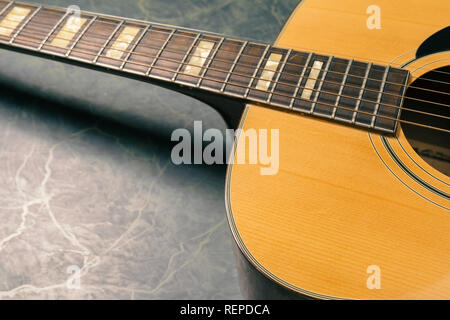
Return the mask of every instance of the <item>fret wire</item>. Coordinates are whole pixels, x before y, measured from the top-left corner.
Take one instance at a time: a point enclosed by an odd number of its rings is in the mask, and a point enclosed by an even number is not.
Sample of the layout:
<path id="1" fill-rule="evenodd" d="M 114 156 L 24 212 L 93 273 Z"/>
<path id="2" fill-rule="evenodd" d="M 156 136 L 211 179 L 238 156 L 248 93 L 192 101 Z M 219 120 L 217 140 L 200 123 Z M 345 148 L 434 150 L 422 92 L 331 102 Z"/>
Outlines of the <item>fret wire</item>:
<path id="1" fill-rule="evenodd" d="M 172 29 L 170 25 L 154 22 L 152 25 L 167 29 Z M 139 24 L 146 24 L 149 22 L 136 19 L 126 19 L 130 22 L 131 22 Z M 83 13 L 86 15 L 93 16 L 100 16 L 99 14 L 95 12 L 84 10 L 83 9 Z M 116 19 L 119 17 L 115 16 L 106 14 L 102 14 L 101 17 L 105 18 L 106 19 Z M 181 29 L 181 30 L 193 32 L 202 33 L 206 31 L 184 28 Z M 61 11 L 61 12 L 65 12 L 66 10 L 58 7 L 50 6 L 45 6 L 48 8 Z M 238 42 L 242 42 L 242 40 L 230 37 L 227 37 L 228 40 L 230 40 Z M 18 1 L 13 1 L 10 3 L 14 3 L 26 5 L 31 5 L 28 3 L 26 3 Z M 183 35 L 179 35 L 181 36 L 188 37 L 184 35 Z M 213 33 L 212 36 L 214 36 L 215 35 Z M 217 33 L 215 36 L 218 36 Z"/>
<path id="2" fill-rule="evenodd" d="M 13 1 L 11 2 L 9 2 L 0 12 L 0 16 L 2 16 L 15 2 Z"/>
<path id="3" fill-rule="evenodd" d="M 374 128 L 376 118 L 379 108 L 380 105 L 383 92 L 384 91 L 387 78 L 390 68 L 390 66 L 387 66 L 382 79 L 382 83 L 380 87 L 380 91 L 378 94 L 377 101 L 374 112 L 374 115 L 372 116 L 370 128 Z"/>
<path id="4" fill-rule="evenodd" d="M 228 72 L 225 81 L 220 90 L 222 92 L 223 92 L 231 76 L 231 74 L 234 70 L 239 60 L 241 55 L 248 43 L 248 41 L 245 41 L 239 51 L 232 65 L 230 70 Z"/>
<path id="5" fill-rule="evenodd" d="M 106 39 L 104 38 L 93 35 L 92 36 L 93 38 L 102 39 Z M 194 38 L 189 36 L 184 35 L 180 35 L 180 37 L 185 37 Z M 112 23 L 105 21 L 101 23 L 110 24 Z M 121 51 L 125 53 L 129 53 L 129 51 L 117 50 L 120 51 Z M 250 55 L 242 55 L 245 56 L 255 57 L 256 56 Z M 217 44 L 220 42 L 212 41 L 216 44 Z M 159 31 L 155 30 L 155 32 L 161 32 L 163 31 Z M 153 47 L 148 47 L 148 46 L 145 48 L 155 48 Z M 74 33 L 75 32 L 67 31 L 70 33 Z M 226 39 L 230 40 L 233 38 L 228 38 Z M 61 11 L 56 9 L 55 9 L 55 11 Z M 177 52 L 173 50 L 172 50 L 171 52 Z M 98 16 L 101 17 L 105 17 L 103 16 Z M 117 21 L 119 21 L 118 18 Z M 130 44 L 132 43 L 127 43 Z M 232 51 L 227 51 L 230 52 Z"/>
<path id="6" fill-rule="evenodd" d="M 208 59 L 207 63 L 204 68 L 202 72 L 202 74 L 199 78 L 198 83 L 197 81 L 196 87 L 200 87 L 201 83 L 203 80 L 204 76 L 206 73 L 213 60 L 216 56 L 225 39 L 225 37 L 222 37 L 216 45 L 216 47 L 211 55 L 211 57 L 212 58 Z"/>
<path id="7" fill-rule="evenodd" d="M 44 6 L 38 6 L 40 7 L 36 7 L 32 14 L 28 17 L 22 25 L 14 35 L 8 42 L 12 44 L 17 37 L 23 30 L 25 27 L 35 16 L 43 7 Z"/>
<path id="8" fill-rule="evenodd" d="M 212 78 L 205 78 L 208 80 L 225 84 L 225 82 L 223 81 Z M 173 70 L 161 67 L 154 67 L 158 69 L 166 71 L 173 72 Z M 340 109 L 349 110 L 353 112 L 356 110 L 344 107 L 339 107 Z M 401 108 L 395 105 L 385 104 L 381 104 L 387 106 L 391 106 L 395 108 L 399 109 Z M 244 88 L 248 88 L 246 86 L 236 84 L 234 85 L 240 87 Z M 369 114 L 366 112 L 362 111 L 358 111 L 358 113 Z M 135 63 L 133 64 L 147 66 L 144 64 L 142 64 L 134 62 Z M 281 95 L 285 97 L 291 97 L 288 95 Z M 295 100 L 300 100 L 300 98 L 295 98 Z M 326 104 L 333 107 L 335 107 L 334 106 L 330 104 Z M 263 92 L 265 91 L 256 89 L 254 89 Z M 402 108 L 405 110 L 409 110 L 411 109 Z M 317 89 L 313 89 L 311 90 L 317 91 Z M 331 94 L 336 95 L 336 94 L 329 92 Z M 306 87 L 300 87 L 304 89 Z M 435 115 L 433 116 L 437 116 L 439 115 Z M 353 97 L 348 97 L 351 98 Z M 418 112 L 420 111 L 415 111 Z M 384 116 L 379 116 L 382 117 Z"/>
<path id="9" fill-rule="evenodd" d="M 392 120 L 399 122 L 408 123 L 419 126 L 424 127 L 429 127 L 429 126 L 408 121 L 400 120 L 393 118 L 392 118 L 388 116 L 381 115 L 378 117 L 382 118 Z M 344 110 L 354 112 L 355 110 L 348 107 L 340 106 L 337 108 Z M 212 78 L 206 78 L 206 80 L 220 83 L 224 83 L 224 81 Z M 449 132 L 448 130 L 437 127 L 432 127 L 432 128 L 440 131 Z M 392 133 L 394 131 L 387 129 L 380 128 L 377 130 L 380 130 L 386 132 Z M 205 87 L 205 90 L 210 91 L 215 93 L 218 91 L 216 90 L 211 88 Z M 257 99 L 251 98 L 247 100 L 253 101 L 258 103 L 261 102 Z M 369 114 L 370 116 L 370 113 L 363 111 L 358 111 L 358 113 L 363 114 Z M 335 106 L 327 103 L 322 103 L 328 106 L 334 107 Z M 241 87 L 245 88 L 245 86 L 237 84 L 235 85 Z M 254 89 L 261 92 L 265 92 L 263 90 L 259 89 Z M 159 69 L 164 70 L 171 71 L 165 68 L 159 68 Z M 300 100 L 300 98 L 293 97 L 295 98 L 293 99 Z M 282 94 L 284 95 L 281 96 L 289 97 L 290 96 Z M 308 99 L 307 102 L 311 102 L 313 101 Z M 231 95 L 229 94 L 227 93 L 227 95 Z"/>
<path id="10" fill-rule="evenodd" d="M 315 95 L 310 112 L 313 113 L 317 104 L 318 98 L 324 82 L 326 75 L 328 72 L 329 67 L 333 58 L 332 56 L 329 56 L 324 70 Z"/>
<path id="11" fill-rule="evenodd" d="M 385 93 L 388 95 L 394 96 L 398 96 L 398 95 L 390 93 Z M 326 82 L 339 84 L 338 82 L 330 81 L 324 81 Z M 368 80 L 372 80 L 380 82 L 382 80 L 378 80 L 369 78 Z M 285 85 L 295 87 L 295 85 L 285 83 Z M 379 91 L 368 89 L 365 90 L 370 91 L 377 92 Z M 336 74 L 340 74 L 339 73 L 332 71 L 328 71 Z M 273 80 L 269 80 L 267 81 L 272 83 L 275 81 Z M 118 50 L 121 51 L 130 53 L 130 51 L 128 51 Z M 315 68 L 307 67 L 305 68 L 308 69 L 313 69 Z M 356 76 L 354 77 L 362 78 L 364 78 L 360 76 Z M 351 85 L 348 87 L 355 87 L 356 89 L 356 86 L 351 86 Z M 277 74 L 279 74 L 279 71 L 276 71 Z M 396 85 L 400 85 L 395 83 L 394 83 Z M 390 82 L 385 82 L 388 83 L 392 83 Z M 319 80 L 319 82 L 323 82 L 321 81 Z M 252 77 L 251 77 L 249 78 L 254 78 Z M 210 60 L 209 58 L 208 60 Z"/>
<path id="12" fill-rule="evenodd" d="M 255 56 L 251 55 L 244 54 L 241 56 L 248 56 L 253 57 Z M 227 39 L 232 40 L 239 41 L 239 40 L 231 38 L 227 38 Z M 58 9 L 60 8 L 51 8 L 59 11 L 62 11 Z M 102 17 L 108 17 L 108 15 L 102 15 Z M 103 23 L 107 24 L 111 24 L 112 23 L 106 22 Z M 83 11 L 85 13 L 89 13 L 91 12 Z M 167 26 L 161 25 L 162 27 L 166 27 L 167 29 Z M 181 36 L 188 37 L 190 36 L 181 35 Z M 116 19 L 117 19 L 117 17 L 113 17 Z M 293 64 L 291 64 L 295 66 L 297 65 Z M 188 28 L 187 31 L 190 31 Z M 159 31 L 154 31 L 157 32 Z M 24 4 L 26 4 L 25 2 Z"/>
<path id="13" fill-rule="evenodd" d="M 267 81 L 272 83 L 275 81 L 273 80 L 269 80 Z M 395 94 L 387 93 L 386 94 L 395 96 Z M 289 84 L 285 84 L 289 86 L 295 86 L 290 84 Z M 335 83 L 337 82 L 328 81 L 331 83 Z M 129 51 L 123 51 L 129 53 L 131 52 Z M 279 74 L 279 71 L 276 71 L 277 74 Z M 374 90 L 367 89 L 367 90 L 372 91 Z M 380 80 L 374 80 L 377 81 L 382 81 Z M 334 71 L 330 71 L 328 72 L 332 72 Z M 310 67 L 306 68 L 309 69 L 309 68 Z M 210 60 L 209 58 L 208 60 Z M 336 73 L 335 71 L 334 73 Z M 378 91 L 377 92 L 378 94 Z"/>
<path id="14" fill-rule="evenodd" d="M 120 19 L 116 17 L 105 15 L 98 16 L 101 18 L 106 18 L 111 17 L 110 21 L 111 20 L 115 20 L 119 21 Z M 228 37 L 226 38 L 229 40 L 243 42 L 240 40 Z M 154 23 L 156 24 L 154 25 L 159 25 L 167 29 L 169 27 L 167 26 Z M 180 35 L 180 37 L 184 37 L 193 38 L 193 37 L 185 35 Z M 241 55 L 244 56 L 254 57 L 256 56 L 245 54 Z M 53 9 L 56 11 L 63 11 L 58 8 L 50 8 Z M 111 22 L 105 21 L 102 23 L 107 24 L 112 24 Z M 100 37 L 96 37 L 95 35 L 91 36 L 98 39 L 103 39 Z M 92 12 L 83 11 L 83 13 L 85 13 L 87 14 Z M 192 32 L 194 30 L 186 29 L 186 31 L 190 31 Z M 160 33 L 163 31 L 159 31 L 155 30 L 155 32 Z M 42 24 L 45 26 L 50 26 L 47 24 Z M 133 20 L 131 19 L 125 19 L 128 21 Z M 229 50 L 226 52 L 235 52 Z M 138 21 L 142 24 L 144 22 Z M 218 43 L 216 42 L 215 42 L 216 44 Z M 263 45 L 265 44 L 260 44 Z"/>
<path id="15" fill-rule="evenodd" d="M 252 86 L 254 82 L 258 72 L 265 58 L 267 53 L 271 47 L 270 45 L 266 45 L 266 47 L 255 69 L 250 82 L 249 86 L 246 90 L 244 96 L 245 99 L 248 96 L 250 89 Z"/>
<path id="16" fill-rule="evenodd" d="M 66 11 L 62 9 L 57 7 L 47 6 L 47 8 L 57 10 L 62 12 Z M 17 1 L 11 1 L 10 4 L 16 3 L 18 4 L 29 5 L 31 4 L 23 2 Z M 83 11 L 83 13 L 94 16 L 95 15 L 97 15 L 97 13 L 87 11 Z M 143 21 L 135 19 L 127 19 L 129 20 L 133 22 L 133 21 L 139 23 L 148 23 Z M 114 19 L 117 19 L 117 17 L 110 15 L 105 15 L 107 14 L 101 16 L 106 17 L 104 18 L 110 17 Z M 155 25 L 159 25 L 159 26 L 167 28 L 168 27 L 167 25 L 155 23 Z M 235 39 L 230 37 L 231 38 L 226 38 L 230 40 L 240 41 L 239 39 Z M 188 31 L 195 31 L 199 32 L 199 31 L 191 29 L 185 29 Z M 384 61 L 379 60 L 379 62 L 383 63 L 387 63 Z M 397 83 L 392 83 L 398 85 L 400 85 Z M 4 13 L 0 12 L 0 15 Z M 1 10 L 3 11 L 5 8 Z M 437 71 L 435 70 L 435 72 L 439 72 Z"/>
<path id="17" fill-rule="evenodd" d="M 193 38 L 194 37 L 180 34 L 182 35 L 178 35 L 181 37 Z M 242 42 L 242 41 L 232 38 L 227 37 L 228 40 L 238 41 Z M 102 39 L 107 39 L 105 38 L 99 37 L 94 35 L 92 35 L 93 38 Z M 104 18 L 109 17 L 106 15 L 99 15 L 100 18 Z M 245 54 L 241 55 L 244 56 L 254 57 L 256 56 Z M 104 21 L 101 23 L 107 24 L 111 24 L 111 22 L 105 21 Z M 57 8 L 50 8 L 53 9 L 56 11 L 62 11 Z M 163 32 L 161 31 L 156 30 L 153 32 L 159 33 Z M 41 24 L 44 26 L 49 26 L 51 25 L 45 24 Z M 167 26 L 161 25 L 161 27 L 168 28 Z M 235 51 L 226 50 L 226 52 L 233 52 Z M 115 17 L 114 19 L 118 21 L 119 21 L 119 19 Z M 191 31 L 192 33 L 192 30 L 188 29 L 186 29 L 186 31 Z M 87 11 L 83 11 L 83 13 L 88 13 Z M 74 33 L 75 32 L 67 31 L 70 33 Z M 126 19 L 128 21 L 132 19 Z M 153 48 L 151 47 L 146 47 L 149 48 Z M 214 41 L 216 44 L 218 43 Z M 113 20 L 113 18 L 110 19 Z M 141 22 L 140 22 L 141 24 L 143 23 Z M 171 51 L 174 52 L 176 51 Z"/>
<path id="18" fill-rule="evenodd" d="M 242 56 L 245 56 L 254 57 L 256 56 L 246 54 L 242 54 Z M 110 24 L 112 23 L 106 21 L 102 23 L 108 24 Z M 101 39 L 103 38 L 95 37 L 95 35 L 91 36 L 95 38 Z M 189 37 L 191 38 L 193 37 L 182 35 L 179 36 Z M 57 11 L 61 11 L 62 10 L 58 10 L 55 7 L 55 12 L 57 10 Z M 290 64 L 290 65 L 299 66 L 299 65 L 294 64 Z M 103 16 L 101 17 L 107 17 L 105 16 L 107 15 Z M 154 31 L 157 32 L 161 32 L 159 31 Z M 226 38 L 229 39 L 233 39 L 231 38 Z M 228 52 L 232 52 L 230 51 L 228 50 Z M 125 51 L 123 52 L 127 52 L 129 51 Z M 264 61 L 266 60 L 268 59 L 264 59 Z M 117 21 L 119 21 L 118 18 Z M 69 30 L 68 32 L 70 32 Z"/>
<path id="19" fill-rule="evenodd" d="M 369 79 L 367 80 L 372 80 L 380 82 L 382 80 L 373 79 Z M 398 83 L 386 82 L 390 84 L 399 85 Z M 362 78 L 361 76 L 356 76 L 355 74 L 355 77 Z M 387 93 L 385 94 L 393 95 L 395 94 Z M 329 71 L 337 74 L 339 73 L 331 71 Z M 293 64 L 287 63 L 291 65 L 295 65 L 297 64 Z M 245 56 L 252 56 L 250 55 L 242 55 Z M 371 89 L 366 89 L 369 90 Z M 55 10 L 57 10 L 56 8 Z M 126 50 L 125 52 L 127 52 Z M 360 68 L 359 66 L 358 68 Z"/>
<path id="20" fill-rule="evenodd" d="M 98 17 L 107 19 L 120 21 L 122 19 L 115 16 L 109 15 L 99 15 L 96 13 L 88 11 L 83 11 L 83 15 L 84 14 L 92 16 L 98 16 Z M 139 24 L 147 24 L 148 22 L 138 20 L 134 19 L 126 19 L 126 20 L 131 22 L 135 22 Z M 57 8 L 59 7 L 46 6 L 47 9 L 51 9 L 56 11 L 65 12 L 65 9 Z M 170 26 L 158 23 L 153 23 L 153 25 L 162 27 L 167 29 L 172 26 Z M 13 1 L 9 3 L 13 3 L 21 4 L 29 6 L 31 5 L 28 3 L 17 1 Z M 234 38 L 228 37 L 226 39 L 231 40 L 237 42 L 242 42 L 242 40 Z M 201 31 L 192 29 L 185 28 L 187 29 L 180 29 L 183 30 L 193 32 L 200 32 L 201 34 Z M 180 35 L 180 37 L 188 37 L 193 38 L 190 36 L 184 35 Z M 112 24 L 111 22 L 105 21 L 103 22 L 106 24 Z M 243 55 L 246 56 L 254 57 L 253 55 Z M 160 31 L 154 31 L 157 32 L 162 32 Z M 2 11 L 6 9 L 5 7 Z M 228 51 L 231 52 L 235 52 L 233 51 Z M 211 35 L 214 36 L 214 34 Z M 2 14 L 1 12 L 0 15 Z"/>
<path id="21" fill-rule="evenodd" d="M 51 36 L 58 28 L 67 17 L 69 15 L 69 11 L 67 11 L 46 36 L 37 49 L 39 52 Z"/>
<path id="22" fill-rule="evenodd" d="M 104 44 L 100 49 L 97 54 L 94 58 L 92 62 L 95 64 L 98 60 L 105 49 L 114 37 L 117 32 L 118 32 L 125 22 L 125 20 L 121 20 L 112 33 L 108 38 Z"/>
<path id="23" fill-rule="evenodd" d="M 84 14 L 95 16 L 98 13 L 87 11 L 83 11 Z M 117 17 L 110 15 L 105 15 L 102 15 L 102 17 L 107 18 L 117 19 Z M 135 19 L 128 19 L 128 20 L 137 22 L 138 23 L 148 23 L 143 21 Z M 169 26 L 162 24 L 156 23 L 154 24 L 162 27 L 166 28 Z M 48 6 L 49 8 L 62 11 L 61 8 Z M 229 37 L 231 38 L 227 38 L 228 40 L 232 40 L 240 42 L 241 40 L 233 38 Z M 186 31 L 196 31 L 198 30 L 186 29 Z M 22 3 L 25 5 L 30 5 L 27 3 Z M 20 3 L 22 2 L 18 2 L 16 3 Z M 14 2 L 15 1 L 11 2 L 14 3 Z"/>
<path id="24" fill-rule="evenodd" d="M 48 8 L 57 11 L 65 12 L 60 8 L 56 7 L 51 7 L 49 6 Z M 15 2 L 8 2 L 10 3 L 16 3 L 20 4 L 29 5 L 29 3 Z M 85 11 L 82 13 L 94 15 L 96 14 L 91 12 Z M 129 20 L 138 22 L 139 23 L 144 23 L 141 21 L 133 19 L 129 19 Z M 103 15 L 103 17 L 105 17 L 118 18 L 113 16 L 108 15 Z M 159 24 L 157 25 L 168 28 L 167 27 L 167 25 Z M 370 79 L 368 80 L 380 81 L 382 80 Z M 232 38 L 231 38 L 227 38 L 231 40 L 237 40 Z M 392 84 L 396 85 L 400 85 L 397 83 L 392 83 Z M 440 72 L 435 70 L 434 70 L 434 72 Z M 383 61 L 379 61 L 384 63 L 386 63 Z M 5 7 L 2 11 L 6 9 Z M 0 15 L 2 14 L 0 11 Z M 386 83 L 390 83 L 392 82 L 388 82 Z M 10 6 L 9 4 L 7 7 Z M 187 29 L 188 31 L 190 30 L 188 29 Z M 359 76 L 354 76 L 357 77 Z"/>
<path id="25" fill-rule="evenodd" d="M 82 39 L 83 34 L 80 34 L 79 38 L 78 36 L 78 41 L 77 39 L 72 47 L 76 46 L 80 40 L 81 37 Z M 89 27 L 88 25 L 84 31 L 85 33 Z M 91 24 L 94 22 L 92 21 L 89 23 Z M 227 72 L 224 70 L 219 70 L 222 71 Z M 274 82 L 272 81 L 274 80 L 270 81 L 270 82 Z M 97 18 L 96 16 L 94 19 Z M 69 51 L 68 55 L 70 53 Z M 170 59 L 165 59 L 168 60 Z M 209 58 L 208 60 L 210 60 Z"/>
<path id="26" fill-rule="evenodd" d="M 347 80 L 349 72 L 354 60 L 352 59 L 353 60 L 348 60 L 348 64 L 345 71 L 343 79 L 340 86 L 337 98 L 335 104 L 335 108 L 333 109 L 332 118 L 335 118 L 337 110 L 337 108 L 339 104 L 343 90 L 344 90 L 345 84 Z"/>
<path id="27" fill-rule="evenodd" d="M 309 63 L 311 60 L 313 54 L 311 51 L 308 55 L 307 61 L 306 61 L 296 86 L 295 85 L 295 90 L 292 98 L 290 104 L 289 108 L 292 109 L 293 109 L 293 105 L 295 101 L 301 85 L 301 83 L 308 68 Z"/>
<path id="28" fill-rule="evenodd" d="M 396 106 L 392 105 L 393 106 L 391 107 L 398 108 L 398 106 Z M 384 105 L 388 106 L 392 106 L 391 105 L 387 104 Z M 367 100 L 361 99 L 362 101 L 366 101 Z M 274 80 L 269 81 L 272 82 L 274 82 Z M 313 91 L 317 91 L 315 88 Z M 390 93 L 385 93 L 388 94 Z M 121 61 L 123 61 L 122 59 Z M 288 83 L 287 85 L 289 85 Z M 368 88 L 367 90 L 369 90 Z M 351 96 L 350 98 L 352 98 Z M 307 69 L 308 69 L 308 68 L 307 67 Z M 223 69 L 223 71 L 224 71 L 224 70 Z M 361 76 L 361 78 L 362 78 L 362 77 Z M 292 84 L 292 86 L 293 86 L 293 85 Z M 327 93 L 327 92 L 326 91 L 326 93 Z M 332 94 L 333 94 L 333 93 L 332 92 Z M 406 110 L 406 109 L 405 108 L 405 110 Z M 422 112 L 421 111 L 421 113 L 422 113 Z"/>
<path id="29" fill-rule="evenodd" d="M 381 115 L 379 116 L 382 118 L 391 119 L 395 121 L 400 121 L 400 120 L 388 117 Z M 392 130 L 388 129 L 379 128 L 379 130 L 387 131 L 388 132 L 392 132 Z M 436 130 L 447 131 L 447 130 L 440 128 L 435 128 Z M 361 113 L 367 114 L 366 112 L 360 111 L 358 112 Z M 425 126 L 420 124 L 419 124 L 415 124 L 419 126 Z M 20 45 L 14 44 L 12 45 L 14 46 L 18 46 Z M 350 111 L 355 111 L 352 109 L 350 109 Z M 216 80 L 214 79 L 210 79 L 214 81 Z M 347 108 L 342 108 L 345 109 L 349 109 Z M 414 124 L 413 122 L 412 124 Z"/>
<path id="30" fill-rule="evenodd" d="M 177 29 L 175 28 L 176 29 L 172 29 L 172 30 L 168 37 L 165 41 L 155 57 L 152 62 L 146 73 L 146 76 L 149 76 L 152 69 L 155 65 L 157 61 L 160 57 L 163 51 L 166 47 L 175 33 Z"/>
<path id="31" fill-rule="evenodd" d="M 388 117 L 390 116 L 379 115 L 380 118 L 382 118 L 396 121 L 396 125 L 397 123 L 398 122 L 407 123 L 418 126 L 423 127 L 429 128 L 444 132 L 450 132 L 450 131 L 439 127 L 433 127 L 418 123 L 410 122 L 411 121 L 400 120 L 396 118 Z M 356 110 L 345 107 L 338 107 L 341 109 L 350 111 L 354 112 Z M 391 133 L 395 131 L 388 129 L 379 128 L 379 130 L 380 130 Z M 358 113 L 371 115 L 370 113 L 363 111 L 358 111 Z M 219 80 L 210 78 L 209 80 L 219 82 L 224 82 Z M 12 44 L 12 46 L 18 47 L 22 47 L 21 45 L 16 44 Z M 31 49 L 28 47 L 23 47 L 25 48 L 29 50 L 34 50 L 36 49 Z M 408 76 L 405 82 L 406 84 L 408 80 Z M 287 95 L 282 95 L 288 97 L 290 97 Z M 211 89 L 210 91 L 216 91 Z M 165 68 L 162 68 L 158 67 L 158 68 L 163 69 Z M 334 105 L 329 105 L 332 106 Z"/>
<path id="32" fill-rule="evenodd" d="M 94 16 L 98 16 L 98 17 L 112 20 L 116 20 L 118 21 L 121 19 L 115 16 L 105 14 L 103 15 L 98 15 L 97 13 L 83 10 L 83 14 Z M 147 22 L 135 19 L 125 19 L 128 21 L 143 24 L 149 23 Z M 153 25 L 162 27 L 163 28 L 169 29 L 170 26 L 163 24 L 157 23 L 153 23 Z M 231 37 L 227 37 L 226 40 L 231 40 L 237 42 L 242 42 L 242 39 L 233 38 Z M 61 8 L 49 6 L 46 6 L 46 8 L 53 9 L 59 11 L 64 12 Z M 179 30 L 183 30 L 193 32 L 199 32 L 201 33 L 202 31 L 191 29 L 185 28 L 187 29 L 177 29 Z M 19 1 L 15 3 L 17 3 L 25 5 L 31 5 L 28 3 L 24 3 Z M 245 54 L 242 55 L 245 56 L 254 57 L 256 56 Z M 179 35 L 182 37 L 189 37 L 193 38 L 191 36 L 183 35 Z M 103 23 L 107 24 L 111 24 L 111 22 L 106 21 Z M 235 52 L 233 51 L 229 51 L 228 49 L 228 52 Z M 214 37 L 214 34 L 210 35 Z M 157 32 L 162 32 L 160 31 L 154 31 Z M 264 45 L 266 44 L 261 44 Z"/>
<path id="33" fill-rule="evenodd" d="M 177 67 L 176 72 L 173 77 L 172 76 L 171 82 L 175 81 L 185 63 L 186 60 L 190 54 L 197 43 L 201 35 L 202 34 L 198 33 L 193 42 L 187 51 L 182 60 L 181 64 Z"/>
<path id="34" fill-rule="evenodd" d="M 152 25 L 150 24 L 148 24 L 143 30 L 141 35 L 136 39 L 135 43 L 127 54 L 119 69 L 122 70 L 124 70 L 123 69 L 127 63 L 130 57 L 133 53 L 136 48 L 137 47 L 148 32 L 151 27 L 152 29 Z"/>
<path id="35" fill-rule="evenodd" d="M 292 51 L 292 49 L 289 49 L 286 54 L 279 71 L 275 79 L 273 84 L 272 85 L 271 83 L 272 87 L 267 101 L 269 104 L 273 96 L 275 88 L 278 84 L 279 79 L 281 76 L 282 72 L 283 72 L 286 65 L 286 63 Z"/>
<path id="36" fill-rule="evenodd" d="M 68 51 L 65 55 L 66 57 L 70 57 L 69 56 L 80 40 L 85 34 L 88 30 L 98 18 L 100 16 L 96 15 L 98 16 L 94 16 L 75 40 L 73 44 L 70 47 Z"/>
<path id="37" fill-rule="evenodd" d="M 351 123 L 354 124 L 356 120 L 357 113 L 358 113 L 362 97 L 365 90 L 365 87 L 368 79 L 368 75 L 372 66 L 373 63 L 368 63 L 364 78 L 356 104 L 354 112 L 352 116 L 352 120 Z"/>

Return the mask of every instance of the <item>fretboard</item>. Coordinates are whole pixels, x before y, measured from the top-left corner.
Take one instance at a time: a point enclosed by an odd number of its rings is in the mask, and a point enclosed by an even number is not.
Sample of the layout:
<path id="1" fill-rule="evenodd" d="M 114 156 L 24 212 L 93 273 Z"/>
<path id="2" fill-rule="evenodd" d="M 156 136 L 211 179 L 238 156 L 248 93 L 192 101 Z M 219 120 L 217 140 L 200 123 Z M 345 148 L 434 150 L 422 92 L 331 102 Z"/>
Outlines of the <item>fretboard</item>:
<path id="1" fill-rule="evenodd" d="M 390 133 L 395 132 L 400 115 L 402 101 L 409 75 L 407 71 L 383 65 L 276 47 L 270 45 L 222 37 L 212 34 L 158 24 L 85 12 L 78 16 L 62 9 L 18 2 L 0 1 L 0 44 L 80 62 L 160 81 L 168 82 L 268 106 L 321 117 L 362 127 Z"/>

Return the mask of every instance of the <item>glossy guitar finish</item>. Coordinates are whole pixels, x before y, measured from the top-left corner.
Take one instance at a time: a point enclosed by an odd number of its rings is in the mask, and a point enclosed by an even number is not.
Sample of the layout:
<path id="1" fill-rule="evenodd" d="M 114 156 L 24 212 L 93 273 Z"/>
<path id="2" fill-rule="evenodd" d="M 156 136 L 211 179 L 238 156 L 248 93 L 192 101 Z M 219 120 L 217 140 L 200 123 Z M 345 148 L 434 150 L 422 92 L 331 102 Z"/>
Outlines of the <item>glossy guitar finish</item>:
<path id="1" fill-rule="evenodd" d="M 312 298 L 397 299 L 450 298 L 450 178 L 427 163 L 414 151 L 400 127 L 395 137 L 387 137 L 342 125 L 252 105 L 248 105 L 241 123 L 243 129 L 280 129 L 280 170 L 275 176 L 261 176 L 259 165 L 229 165 L 227 184 L 227 200 L 230 225 L 236 241 L 243 254 L 261 273 L 280 286 Z M 278 46 L 376 62 L 405 68 L 411 72 L 410 83 L 430 70 L 450 65 L 450 51 L 438 52 L 416 60 L 416 51 L 427 38 L 448 26 L 450 9 L 449 1 L 418 1 L 316 0 L 304 0 L 293 14 L 278 38 Z M 369 30 L 366 26 L 367 8 L 374 4 L 381 8 L 381 29 Z M 381 289 L 368 289 L 367 282 L 370 274 L 370 266 L 379 267 Z"/>

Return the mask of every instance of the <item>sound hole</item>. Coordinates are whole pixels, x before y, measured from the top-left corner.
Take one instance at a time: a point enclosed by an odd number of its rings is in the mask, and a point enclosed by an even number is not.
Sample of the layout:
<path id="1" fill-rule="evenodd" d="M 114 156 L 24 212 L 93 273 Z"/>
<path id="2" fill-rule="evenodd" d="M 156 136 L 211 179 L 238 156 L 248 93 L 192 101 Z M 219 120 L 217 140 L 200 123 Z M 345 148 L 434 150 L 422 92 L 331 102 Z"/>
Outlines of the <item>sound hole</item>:
<path id="1" fill-rule="evenodd" d="M 406 98 L 404 102 L 404 107 L 410 109 L 426 112 L 432 115 L 427 115 L 411 111 L 403 110 L 401 118 L 408 121 L 446 129 L 450 131 L 450 120 L 433 116 L 438 115 L 446 117 L 450 117 L 450 65 L 427 73 L 411 84 L 406 93 Z M 436 169 L 450 177 L 450 133 L 420 127 L 413 125 L 403 123 L 402 128 L 408 140 L 416 152 L 420 155 L 423 160 Z"/>

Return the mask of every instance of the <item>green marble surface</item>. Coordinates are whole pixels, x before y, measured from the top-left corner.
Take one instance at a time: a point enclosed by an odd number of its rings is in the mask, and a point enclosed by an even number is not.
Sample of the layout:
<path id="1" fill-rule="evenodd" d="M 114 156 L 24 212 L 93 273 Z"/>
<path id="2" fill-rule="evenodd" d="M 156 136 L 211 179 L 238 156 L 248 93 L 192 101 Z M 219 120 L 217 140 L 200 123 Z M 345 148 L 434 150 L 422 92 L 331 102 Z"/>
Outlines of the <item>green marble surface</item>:
<path id="1" fill-rule="evenodd" d="M 213 109 L 193 99 L 152 85 L 11 52 L 0 49 L 0 222 L 0 298 L 9 299 L 49 298 L 54 299 L 241 299 L 235 260 L 231 248 L 231 239 L 224 206 L 224 167 L 176 166 L 170 162 L 170 134 L 174 129 L 182 127 L 191 128 L 194 120 L 203 120 L 204 127 L 224 129 L 225 123 Z M 77 5 L 86 10 L 212 31 L 236 37 L 272 42 L 299 0 L 97 0 L 71 1 L 41 0 L 40 3 L 60 6 Z M 81 269 L 80 289 L 67 288 L 68 268 L 74 265 Z"/>

